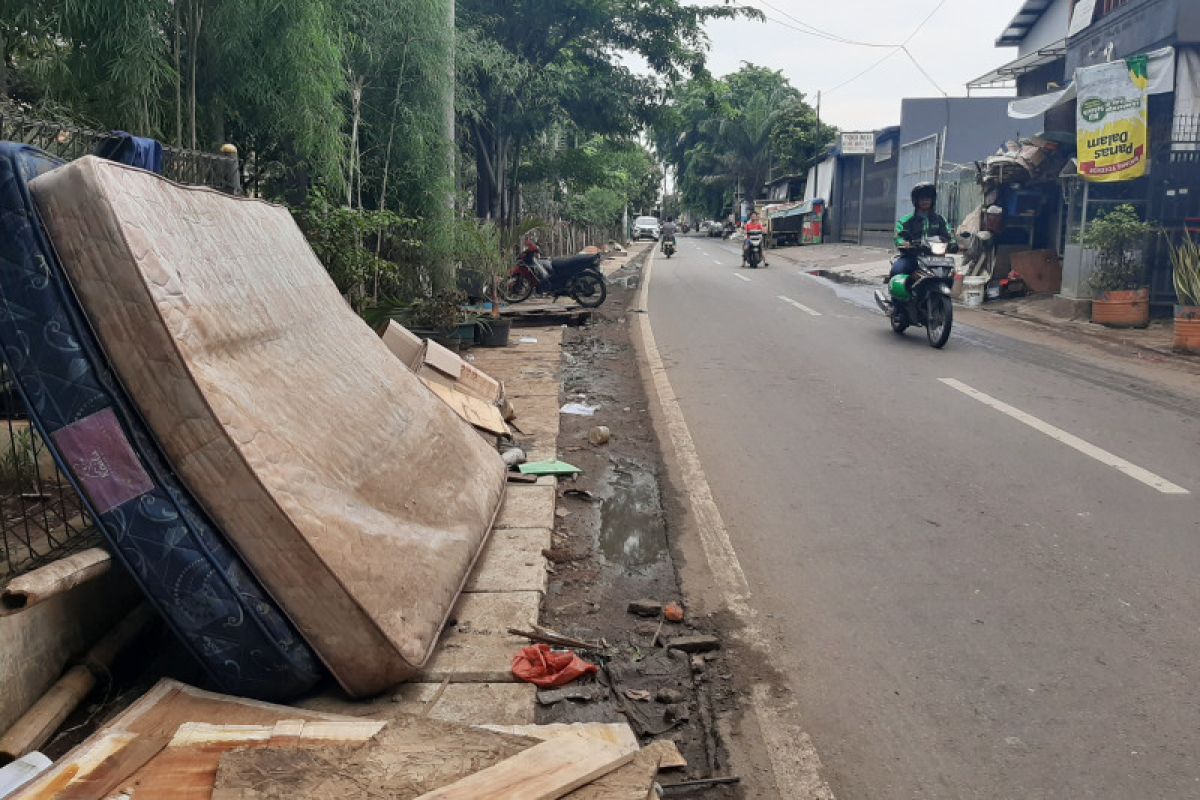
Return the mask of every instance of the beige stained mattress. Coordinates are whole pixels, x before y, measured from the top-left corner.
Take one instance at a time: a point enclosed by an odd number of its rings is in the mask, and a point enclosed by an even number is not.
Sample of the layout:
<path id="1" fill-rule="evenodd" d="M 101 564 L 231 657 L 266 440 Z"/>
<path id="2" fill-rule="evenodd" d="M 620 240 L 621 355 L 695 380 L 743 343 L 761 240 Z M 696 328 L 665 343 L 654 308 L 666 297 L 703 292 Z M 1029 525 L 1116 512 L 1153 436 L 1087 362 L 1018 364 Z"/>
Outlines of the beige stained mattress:
<path id="1" fill-rule="evenodd" d="M 411 676 L 424 664 L 488 533 L 504 494 L 504 465 L 494 450 L 413 375 L 345 303 L 285 208 L 178 185 L 143 171 L 88 156 L 35 180 L 31 188 L 59 255 L 110 362 L 182 479 L 348 692 L 357 696 L 373 694 Z"/>

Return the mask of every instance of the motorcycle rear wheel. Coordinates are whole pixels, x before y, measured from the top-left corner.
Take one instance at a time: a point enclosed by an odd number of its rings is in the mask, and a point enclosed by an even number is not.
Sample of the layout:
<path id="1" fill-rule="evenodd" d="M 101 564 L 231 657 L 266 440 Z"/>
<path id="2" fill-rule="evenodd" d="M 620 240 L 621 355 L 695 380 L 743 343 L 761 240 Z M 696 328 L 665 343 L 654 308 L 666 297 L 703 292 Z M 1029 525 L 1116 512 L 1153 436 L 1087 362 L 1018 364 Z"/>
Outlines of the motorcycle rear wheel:
<path id="1" fill-rule="evenodd" d="M 506 302 L 513 303 L 519 303 L 528 299 L 532 294 L 535 288 L 534 281 L 527 275 L 518 273 L 507 276 L 500 284 L 499 293 Z"/>
<path id="2" fill-rule="evenodd" d="M 580 305 L 586 308 L 596 308 L 603 304 L 607 296 L 607 288 L 606 283 L 602 275 L 588 270 L 577 277 L 571 288 L 571 295 Z"/>
<path id="3" fill-rule="evenodd" d="M 942 349 L 948 341 L 951 332 L 953 317 L 953 305 L 951 299 L 944 295 L 931 293 L 926 299 L 926 330 L 929 344 L 936 349 Z"/>

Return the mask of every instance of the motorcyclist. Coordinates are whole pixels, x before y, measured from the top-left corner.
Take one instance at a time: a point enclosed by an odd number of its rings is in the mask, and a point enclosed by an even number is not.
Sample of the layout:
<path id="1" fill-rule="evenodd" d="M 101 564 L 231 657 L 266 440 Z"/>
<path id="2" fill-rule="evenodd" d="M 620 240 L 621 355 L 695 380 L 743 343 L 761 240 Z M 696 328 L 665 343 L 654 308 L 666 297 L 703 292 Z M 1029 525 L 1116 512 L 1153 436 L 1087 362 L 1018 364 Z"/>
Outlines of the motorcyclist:
<path id="1" fill-rule="evenodd" d="M 936 185 L 926 182 L 918 184 L 912 189 L 911 196 L 914 212 L 899 219 L 896 226 L 895 244 L 901 253 L 890 269 L 889 280 L 898 275 L 912 275 L 917 269 L 919 264 L 920 246 L 923 240 L 928 238 L 941 237 L 953 246 L 953 240 L 947 221 L 935 211 L 937 196 Z"/>
<path id="2" fill-rule="evenodd" d="M 673 216 L 669 216 L 665 224 L 663 224 L 661 232 L 661 248 L 665 250 L 665 245 L 669 239 L 674 244 L 678 229 Z"/>
<path id="3" fill-rule="evenodd" d="M 748 256 L 750 244 L 749 239 L 749 234 L 756 232 L 765 235 L 765 228 L 761 223 L 758 212 L 752 212 L 749 219 L 745 225 L 743 230 L 747 238 L 743 241 L 742 266 L 746 266 L 748 262 Z M 766 250 L 764 246 L 762 256 L 762 264 L 764 267 L 769 266 L 766 256 Z"/>

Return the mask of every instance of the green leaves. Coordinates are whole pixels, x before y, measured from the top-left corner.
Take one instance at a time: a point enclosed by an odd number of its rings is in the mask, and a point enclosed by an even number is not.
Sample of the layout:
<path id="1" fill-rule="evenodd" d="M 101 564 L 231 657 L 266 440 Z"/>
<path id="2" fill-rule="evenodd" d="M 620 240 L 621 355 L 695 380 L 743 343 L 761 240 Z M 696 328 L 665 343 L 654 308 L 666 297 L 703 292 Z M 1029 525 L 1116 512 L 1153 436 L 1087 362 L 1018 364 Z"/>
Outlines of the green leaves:
<path id="1" fill-rule="evenodd" d="M 1185 305 L 1200 306 L 1200 243 L 1195 240 L 1190 231 L 1185 230 L 1180 242 L 1176 243 L 1164 232 L 1168 244 L 1173 271 L 1173 283 L 1179 303 Z"/>
<path id="2" fill-rule="evenodd" d="M 730 193 L 739 187 L 746 198 L 756 198 L 769 179 L 803 170 L 836 133 L 836 129 L 822 125 L 818 131 L 815 111 L 781 73 L 746 63 L 739 71 L 719 80 L 703 77 L 679 85 L 654 127 L 656 145 L 677 170 L 684 203 L 708 216 L 717 216 Z"/>
<path id="3" fill-rule="evenodd" d="M 1090 279 L 1091 288 L 1097 293 L 1135 288 L 1141 284 L 1144 270 L 1144 250 L 1147 238 L 1155 229 L 1153 225 L 1142 221 L 1135 207 L 1129 204 L 1118 206 L 1091 222 L 1079 237 L 1079 242 L 1083 247 L 1097 252 L 1097 267 Z"/>

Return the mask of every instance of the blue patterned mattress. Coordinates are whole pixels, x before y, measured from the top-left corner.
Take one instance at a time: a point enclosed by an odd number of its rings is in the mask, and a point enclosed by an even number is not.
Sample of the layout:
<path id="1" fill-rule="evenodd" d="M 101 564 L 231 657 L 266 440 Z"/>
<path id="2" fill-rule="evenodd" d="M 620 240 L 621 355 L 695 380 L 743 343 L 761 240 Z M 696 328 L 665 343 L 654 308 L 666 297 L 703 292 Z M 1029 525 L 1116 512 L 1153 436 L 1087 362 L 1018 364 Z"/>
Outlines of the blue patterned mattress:
<path id="1" fill-rule="evenodd" d="M 31 420 L 65 474 L 79 492 L 114 555 L 137 581 L 148 599 L 223 692 L 267 700 L 286 700 L 306 692 L 325 674 L 315 655 L 175 476 L 111 372 L 41 227 L 26 184 L 63 163 L 32 147 L 0 142 L 0 343 L 3 360 L 27 406 Z"/>

